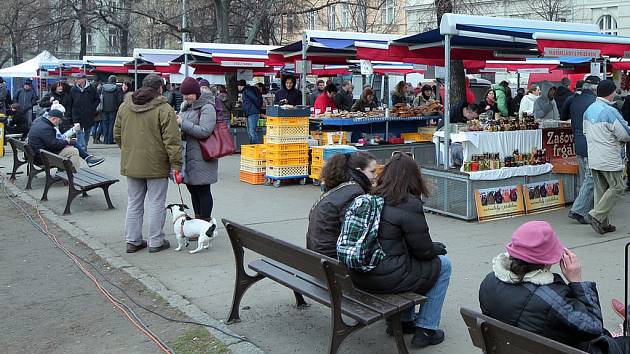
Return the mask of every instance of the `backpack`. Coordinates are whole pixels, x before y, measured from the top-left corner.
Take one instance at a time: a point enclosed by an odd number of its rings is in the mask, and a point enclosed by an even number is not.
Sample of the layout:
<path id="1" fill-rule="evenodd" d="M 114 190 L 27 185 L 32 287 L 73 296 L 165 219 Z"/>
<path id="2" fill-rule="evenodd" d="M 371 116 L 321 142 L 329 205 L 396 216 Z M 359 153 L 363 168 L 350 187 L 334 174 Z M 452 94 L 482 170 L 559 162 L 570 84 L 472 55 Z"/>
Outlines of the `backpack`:
<path id="1" fill-rule="evenodd" d="M 336 246 L 338 259 L 345 264 L 347 268 L 367 272 L 375 268 L 376 266 L 385 255 L 378 240 L 378 231 L 381 215 L 384 205 L 384 199 L 378 196 L 366 194 L 356 197 L 346 211 L 340 234 Z"/>

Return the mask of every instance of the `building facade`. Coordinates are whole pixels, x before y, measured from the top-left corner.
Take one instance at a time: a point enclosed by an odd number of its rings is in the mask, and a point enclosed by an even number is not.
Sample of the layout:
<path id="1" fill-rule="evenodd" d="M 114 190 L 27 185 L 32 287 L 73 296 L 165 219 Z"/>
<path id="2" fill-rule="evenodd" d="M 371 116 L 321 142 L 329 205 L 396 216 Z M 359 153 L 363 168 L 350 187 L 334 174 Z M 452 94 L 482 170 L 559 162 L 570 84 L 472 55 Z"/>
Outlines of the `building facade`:
<path id="1" fill-rule="evenodd" d="M 500 17 L 507 17 L 568 22 L 588 23 L 597 24 L 604 33 L 630 36 L 630 1 L 626 0 L 555 0 L 551 1 L 513 0 L 453 0 L 456 13 Z M 407 32 L 411 34 L 437 28 L 434 0 L 407 0 L 404 9 L 406 14 Z"/>

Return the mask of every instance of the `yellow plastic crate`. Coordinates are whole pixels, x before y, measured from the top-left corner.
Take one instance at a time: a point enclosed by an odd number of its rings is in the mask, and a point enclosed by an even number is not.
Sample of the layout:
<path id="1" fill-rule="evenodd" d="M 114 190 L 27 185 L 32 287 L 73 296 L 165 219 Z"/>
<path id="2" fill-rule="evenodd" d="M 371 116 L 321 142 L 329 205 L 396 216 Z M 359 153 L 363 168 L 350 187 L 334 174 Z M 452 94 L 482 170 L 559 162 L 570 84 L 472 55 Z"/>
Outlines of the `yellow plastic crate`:
<path id="1" fill-rule="evenodd" d="M 263 175 L 266 171 L 266 165 L 259 166 L 255 166 L 245 165 L 241 164 L 240 169 L 240 171 L 243 171 L 251 173 L 263 173 Z"/>
<path id="2" fill-rule="evenodd" d="M 309 126 L 309 117 L 267 117 L 267 126 Z"/>
<path id="3" fill-rule="evenodd" d="M 308 137 L 306 136 L 282 136 L 284 137 L 276 136 L 265 136 L 266 138 L 266 143 L 268 147 L 274 145 L 284 144 L 282 145 L 290 144 L 298 144 L 303 143 L 307 144 Z"/>
<path id="4" fill-rule="evenodd" d="M 265 166 L 265 159 L 251 159 L 243 157 L 241 157 L 241 166 L 245 165 L 246 166 L 256 167 L 257 166 Z"/>
<path id="5" fill-rule="evenodd" d="M 308 143 L 303 142 L 305 143 L 282 144 L 275 144 L 271 143 L 267 145 L 267 153 L 275 153 L 289 151 L 308 151 Z"/>
<path id="6" fill-rule="evenodd" d="M 240 181 L 251 184 L 256 185 L 260 185 L 264 184 L 265 180 L 265 173 L 253 173 L 241 170 L 240 173 Z"/>
<path id="7" fill-rule="evenodd" d="M 241 145 L 241 157 L 249 158 L 250 159 L 264 159 L 265 155 L 265 145 L 263 144 L 252 144 L 250 145 Z"/>
<path id="8" fill-rule="evenodd" d="M 268 158 L 267 161 L 267 166 L 290 166 L 308 164 L 308 156 L 305 156 L 301 157 L 280 157 Z"/>
<path id="9" fill-rule="evenodd" d="M 401 133 L 401 138 L 405 140 L 406 141 L 423 142 L 427 142 L 432 141 L 433 134 L 431 132 L 430 134 L 426 133 Z"/>
<path id="10" fill-rule="evenodd" d="M 311 165 L 311 168 L 309 178 L 319 180 L 321 179 L 321 173 L 323 169 L 323 166 L 317 166 Z"/>
<path id="11" fill-rule="evenodd" d="M 266 177 L 279 178 L 302 177 L 307 177 L 308 175 L 309 166 L 306 163 L 305 165 L 293 166 L 277 166 L 267 165 L 266 172 Z"/>
<path id="12" fill-rule="evenodd" d="M 308 150 L 299 150 L 297 151 L 276 151 L 269 153 L 267 153 L 267 160 L 286 158 L 304 158 L 308 159 Z"/>
<path id="13" fill-rule="evenodd" d="M 337 144 L 339 144 L 346 145 L 350 137 L 350 132 L 343 131 L 329 132 L 323 131 L 321 135 L 322 143 L 324 145 Z M 330 135 L 330 140 L 329 138 Z"/>
<path id="14" fill-rule="evenodd" d="M 266 131 L 268 139 L 275 137 L 298 137 L 302 138 L 307 139 L 309 134 L 308 125 L 304 126 L 268 126 Z"/>

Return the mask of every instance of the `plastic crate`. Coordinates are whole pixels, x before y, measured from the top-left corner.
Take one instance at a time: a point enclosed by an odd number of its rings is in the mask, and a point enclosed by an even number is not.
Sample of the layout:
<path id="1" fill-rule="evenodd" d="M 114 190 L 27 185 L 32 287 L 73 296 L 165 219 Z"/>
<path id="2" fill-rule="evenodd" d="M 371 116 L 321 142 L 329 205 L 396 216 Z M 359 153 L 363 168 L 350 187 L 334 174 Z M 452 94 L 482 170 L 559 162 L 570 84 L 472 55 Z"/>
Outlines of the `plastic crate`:
<path id="1" fill-rule="evenodd" d="M 309 126 L 309 117 L 267 117 L 267 126 Z"/>
<path id="2" fill-rule="evenodd" d="M 306 117 L 310 116 L 311 112 L 310 107 L 297 107 L 293 109 L 284 109 L 277 105 L 272 106 L 267 106 L 266 111 L 267 117 Z"/>
<path id="3" fill-rule="evenodd" d="M 356 147 L 345 145 L 337 145 L 333 146 L 325 146 L 323 150 L 323 157 L 324 161 L 326 161 L 331 157 L 337 154 L 353 153 L 358 151 Z"/>
<path id="4" fill-rule="evenodd" d="M 280 157 L 268 158 L 267 161 L 267 166 L 271 165 L 276 166 L 288 166 L 301 165 L 308 164 L 308 156 L 306 155 L 307 156 L 297 157 Z"/>
<path id="5" fill-rule="evenodd" d="M 323 166 L 319 166 L 311 165 L 310 173 L 309 178 L 313 179 L 320 180 L 321 173 L 323 169 Z"/>
<path id="6" fill-rule="evenodd" d="M 341 131 L 329 132 L 323 131 L 321 135 L 323 145 L 340 144 L 347 144 L 351 137 L 351 132 Z"/>
<path id="7" fill-rule="evenodd" d="M 269 153 L 267 153 L 267 160 L 279 159 L 284 158 L 304 158 L 308 159 L 309 155 L 308 154 L 308 150 L 299 150 L 295 151 L 277 151 Z"/>
<path id="8" fill-rule="evenodd" d="M 256 185 L 261 185 L 265 183 L 265 173 L 253 173 L 241 170 L 240 173 L 240 181 L 251 184 Z"/>
<path id="9" fill-rule="evenodd" d="M 275 137 L 301 137 L 307 140 L 309 133 L 308 125 L 300 126 L 279 126 L 273 125 L 267 127 L 266 134 L 268 138 Z"/>
<path id="10" fill-rule="evenodd" d="M 265 166 L 265 161 L 267 160 L 261 159 L 252 159 L 241 157 L 241 165 L 244 166 L 242 165 L 253 167 L 261 166 Z"/>
<path id="11" fill-rule="evenodd" d="M 431 133 L 401 133 L 401 138 L 406 141 L 423 142 L 428 142 L 432 141 L 433 134 Z"/>
<path id="12" fill-rule="evenodd" d="M 286 136 L 282 137 L 274 136 L 270 136 L 266 135 L 265 137 L 267 146 L 271 146 L 273 144 L 290 144 L 307 143 L 308 137 L 304 136 Z"/>
<path id="13" fill-rule="evenodd" d="M 308 143 L 296 143 L 292 144 L 267 144 L 266 149 L 267 153 L 271 153 L 271 154 L 275 153 L 291 151 L 308 151 Z"/>
<path id="14" fill-rule="evenodd" d="M 267 165 L 266 172 L 266 177 L 273 178 L 299 178 L 308 177 L 309 166 L 306 163 L 305 165 L 293 166 L 279 166 Z"/>
<path id="15" fill-rule="evenodd" d="M 243 171 L 245 171 L 251 173 L 263 173 L 263 175 L 266 171 L 266 165 L 258 166 L 254 166 L 240 164 L 240 170 Z"/>
<path id="16" fill-rule="evenodd" d="M 241 145 L 241 157 L 252 159 L 264 159 L 265 157 L 265 148 L 266 148 L 264 144 L 252 144 L 250 145 Z"/>

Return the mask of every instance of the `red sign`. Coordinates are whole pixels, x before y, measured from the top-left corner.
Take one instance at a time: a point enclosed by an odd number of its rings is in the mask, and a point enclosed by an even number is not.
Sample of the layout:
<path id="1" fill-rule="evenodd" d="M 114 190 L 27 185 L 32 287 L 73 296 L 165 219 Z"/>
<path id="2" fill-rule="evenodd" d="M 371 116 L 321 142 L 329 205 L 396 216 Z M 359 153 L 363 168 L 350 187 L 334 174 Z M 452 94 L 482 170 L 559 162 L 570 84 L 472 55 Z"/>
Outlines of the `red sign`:
<path id="1" fill-rule="evenodd" d="M 551 160 L 564 159 L 575 156 L 575 141 L 573 132 L 571 128 L 548 128 L 543 130 L 543 148 L 546 149 L 546 157 Z"/>

